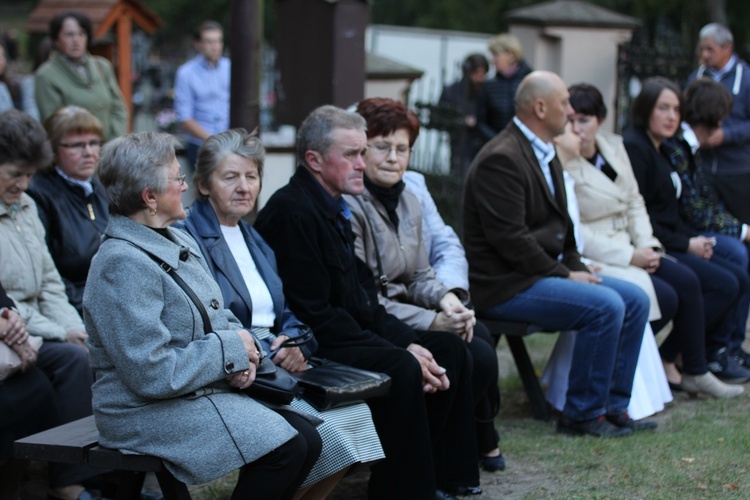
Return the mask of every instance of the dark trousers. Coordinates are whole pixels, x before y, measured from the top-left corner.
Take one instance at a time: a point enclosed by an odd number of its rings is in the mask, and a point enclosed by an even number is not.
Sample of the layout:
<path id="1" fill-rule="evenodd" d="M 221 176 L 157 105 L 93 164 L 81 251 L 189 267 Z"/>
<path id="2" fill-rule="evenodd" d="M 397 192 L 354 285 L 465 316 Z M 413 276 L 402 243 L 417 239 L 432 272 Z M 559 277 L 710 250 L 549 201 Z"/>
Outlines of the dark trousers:
<path id="1" fill-rule="evenodd" d="M 483 455 L 498 447 L 499 436 L 494 424 L 494 419 L 500 410 L 500 394 L 498 386 L 498 363 L 493 340 L 486 326 L 478 321 L 474 329 L 474 336 L 472 342 L 467 345 L 473 362 L 472 375 L 472 384 L 475 408 L 475 422 L 478 452 Z"/>
<path id="2" fill-rule="evenodd" d="M 659 268 L 651 276 L 662 316 L 659 320 L 652 322 L 654 333 L 660 330 L 672 319 L 674 328 L 660 347 L 661 358 L 674 363 L 678 354 L 682 353 L 683 370 L 690 375 L 699 375 L 707 372 L 705 349 L 705 314 L 700 282 L 697 275 L 690 267 L 665 257 L 661 261 Z"/>
<path id="3" fill-rule="evenodd" d="M 678 261 L 692 269 L 700 280 L 704 306 L 706 334 L 706 350 L 710 353 L 729 345 L 733 329 L 736 324 L 736 316 L 735 312 L 738 305 L 740 286 L 738 279 L 713 259 L 709 261 L 691 254 L 678 252 L 670 252 Z"/>
<path id="4" fill-rule="evenodd" d="M 711 260 L 723 267 L 737 278 L 740 290 L 740 296 L 734 312 L 735 322 L 730 338 L 729 345 L 730 351 L 735 352 L 741 349 L 741 346 L 745 339 L 746 326 L 750 307 L 750 247 L 738 239 L 728 236 L 709 233 L 708 235 L 717 238 L 717 244 L 714 248 L 714 256 Z"/>
<path id="5" fill-rule="evenodd" d="M 415 357 L 403 348 L 353 345 L 332 347 L 323 345 L 316 351 L 320 356 L 361 368 L 388 374 L 393 381 L 388 396 L 368 401 L 386 458 L 373 466 L 368 489 L 368 499 L 434 499 L 436 487 L 464 486 L 479 485 L 479 478 L 473 420 L 473 400 L 468 352 L 463 341 L 455 335 L 443 332 L 417 332 L 422 346 L 431 351 L 438 363 L 445 368 L 451 384 L 448 391 L 424 395 L 421 368 Z"/>
<path id="6" fill-rule="evenodd" d="M 320 455 L 322 448 L 322 439 L 311 423 L 294 412 L 283 410 L 278 411 L 299 434 L 281 446 L 240 469 L 239 478 L 232 496 L 232 500 L 241 500 L 253 498 L 274 500 L 279 499 L 291 499 L 304 481 Z"/>
<path id="7" fill-rule="evenodd" d="M 51 383 L 55 394 L 55 400 L 60 418 L 60 424 L 71 422 L 92 414 L 92 391 L 93 377 L 87 352 L 79 346 L 65 342 L 45 341 L 40 349 L 38 354 L 37 365 L 45 374 Z M 100 469 L 96 469 L 85 465 L 51 464 L 49 471 L 49 484 L 51 488 L 56 488 L 76 484 L 107 471 Z"/>

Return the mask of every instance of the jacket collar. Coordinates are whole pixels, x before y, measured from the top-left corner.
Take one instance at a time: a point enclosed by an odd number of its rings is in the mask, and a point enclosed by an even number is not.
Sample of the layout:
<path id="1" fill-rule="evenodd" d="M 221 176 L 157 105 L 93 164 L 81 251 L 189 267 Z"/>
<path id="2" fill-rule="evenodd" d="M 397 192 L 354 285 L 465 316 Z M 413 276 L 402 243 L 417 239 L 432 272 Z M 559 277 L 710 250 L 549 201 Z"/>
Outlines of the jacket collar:
<path id="1" fill-rule="evenodd" d="M 520 151 L 525 158 L 526 162 L 530 167 L 545 196 L 555 210 L 564 215 L 568 212 L 564 202 L 564 197 L 565 185 L 561 173 L 561 168 L 559 165 L 559 161 L 555 155 L 550 163 L 558 162 L 558 168 L 553 169 L 550 164 L 550 172 L 555 189 L 555 196 L 553 196 L 548 187 L 547 182 L 531 143 L 520 128 L 512 121 L 508 126 L 510 134 L 513 134 L 520 147 Z"/>
<path id="2" fill-rule="evenodd" d="M 306 167 L 299 165 L 295 174 L 292 179 L 294 182 L 298 182 L 303 190 L 308 193 L 312 200 L 325 216 L 330 219 L 335 220 L 338 214 L 342 209 L 342 199 L 337 200 L 330 196 L 320 184 L 307 169 Z"/>
<path id="3" fill-rule="evenodd" d="M 201 258 L 189 242 L 189 237 L 180 231 L 172 228 L 167 229 L 170 238 L 164 237 L 148 227 L 122 215 L 111 215 L 104 235 L 114 239 L 121 239 L 157 257 L 174 269 L 179 269 L 181 262 L 179 258 L 182 248 L 187 247 L 194 256 Z"/>
<path id="4" fill-rule="evenodd" d="M 209 254 L 208 258 L 227 279 L 246 304 L 248 310 L 252 310 L 252 300 L 239 268 L 225 240 L 217 217 L 213 208 L 207 199 L 197 199 L 188 210 L 188 217 L 193 221 L 192 225 L 206 250 Z M 283 303 L 282 289 L 280 281 L 275 272 L 268 263 L 266 258 L 251 233 L 253 231 L 247 223 L 241 220 L 239 224 L 245 242 L 255 263 L 257 269 L 267 286 L 271 294 L 278 320 L 282 311 L 276 310 L 277 304 Z"/>

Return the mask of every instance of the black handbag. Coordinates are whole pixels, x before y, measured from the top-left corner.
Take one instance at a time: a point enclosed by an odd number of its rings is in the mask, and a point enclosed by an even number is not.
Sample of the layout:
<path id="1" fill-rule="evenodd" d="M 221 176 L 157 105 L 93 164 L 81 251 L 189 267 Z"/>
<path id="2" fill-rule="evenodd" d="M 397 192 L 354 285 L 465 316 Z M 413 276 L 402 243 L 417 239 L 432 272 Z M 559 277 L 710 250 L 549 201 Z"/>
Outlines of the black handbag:
<path id="1" fill-rule="evenodd" d="M 253 398 L 272 404 L 285 405 L 290 403 L 298 393 L 299 389 L 298 381 L 288 372 L 284 369 L 274 364 L 271 359 L 266 356 L 261 359 L 256 371 L 256 377 L 253 383 L 248 387 L 242 390 L 243 393 Z"/>
<path id="2" fill-rule="evenodd" d="M 256 378 L 250 386 L 240 391 L 253 398 L 267 403 L 281 405 L 289 404 L 297 394 L 299 389 L 297 381 L 284 369 L 275 365 L 267 356 L 263 356 L 256 370 Z M 138 247 L 153 259 L 159 266 L 163 270 L 172 277 L 194 303 L 201 316 L 205 334 L 212 333 L 212 328 L 209 317 L 205 308 L 198 297 L 185 281 L 178 275 L 172 267 L 156 256 L 142 248 Z M 289 339 L 282 346 L 300 345 L 308 341 L 312 336 L 306 332 L 303 339 Z"/>
<path id="3" fill-rule="evenodd" d="M 301 372 L 295 372 L 290 375 L 298 381 L 300 388 L 300 396 L 318 411 L 322 411 L 358 403 L 368 399 L 386 395 L 389 391 L 392 379 L 386 374 L 360 369 L 329 360 L 312 357 L 308 361 L 312 368 Z"/>

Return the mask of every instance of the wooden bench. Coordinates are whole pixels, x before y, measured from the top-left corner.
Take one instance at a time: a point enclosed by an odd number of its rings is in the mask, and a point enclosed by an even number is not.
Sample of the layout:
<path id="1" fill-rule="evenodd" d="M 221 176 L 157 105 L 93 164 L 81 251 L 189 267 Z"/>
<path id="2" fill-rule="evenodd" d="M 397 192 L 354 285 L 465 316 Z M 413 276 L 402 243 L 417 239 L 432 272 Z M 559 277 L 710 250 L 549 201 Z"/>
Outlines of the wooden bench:
<path id="1" fill-rule="evenodd" d="M 535 419 L 546 421 L 550 418 L 549 407 L 524 342 L 524 337 L 530 334 L 540 332 L 539 328 L 527 323 L 490 320 L 482 317 L 477 318 L 486 325 L 493 337 L 498 338 L 502 335 L 505 335 L 521 379 L 530 402 L 532 413 Z"/>
<path id="2" fill-rule="evenodd" d="M 71 464 L 86 464 L 93 467 L 118 471 L 119 479 L 116 499 L 120 500 L 139 499 L 145 476 L 149 472 L 155 473 L 165 500 L 187 500 L 191 498 L 186 485 L 177 480 L 164 466 L 161 459 L 152 456 L 136 455 L 126 455 L 114 450 L 98 445 L 99 435 L 92 415 L 18 440 L 14 442 L 14 458 L 44 462 L 55 462 Z"/>

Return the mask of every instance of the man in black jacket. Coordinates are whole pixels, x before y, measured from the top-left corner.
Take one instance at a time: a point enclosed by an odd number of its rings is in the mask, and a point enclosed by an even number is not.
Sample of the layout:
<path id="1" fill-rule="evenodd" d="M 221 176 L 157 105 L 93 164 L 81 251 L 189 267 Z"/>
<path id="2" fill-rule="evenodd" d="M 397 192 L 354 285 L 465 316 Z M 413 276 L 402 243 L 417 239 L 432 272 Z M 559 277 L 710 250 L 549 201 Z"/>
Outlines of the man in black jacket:
<path id="1" fill-rule="evenodd" d="M 473 408 L 470 381 L 471 361 L 462 339 L 450 333 L 414 331 L 379 305 L 371 271 L 354 253 L 348 206 L 341 198 L 342 194 L 360 194 L 363 190 L 364 155 L 367 147 L 364 121 L 359 115 L 331 106 L 323 106 L 312 112 L 299 128 L 297 148 L 298 169 L 288 185 L 276 192 L 259 215 L 255 227 L 275 251 L 281 278 L 291 308 L 300 319 L 312 327 L 320 344 L 318 355 L 365 369 L 387 373 L 393 379 L 389 396 L 368 402 L 387 458 L 372 468 L 368 494 L 370 498 L 416 499 L 450 498 L 450 491 L 464 491 L 479 484 L 476 441 L 473 435 Z"/>

